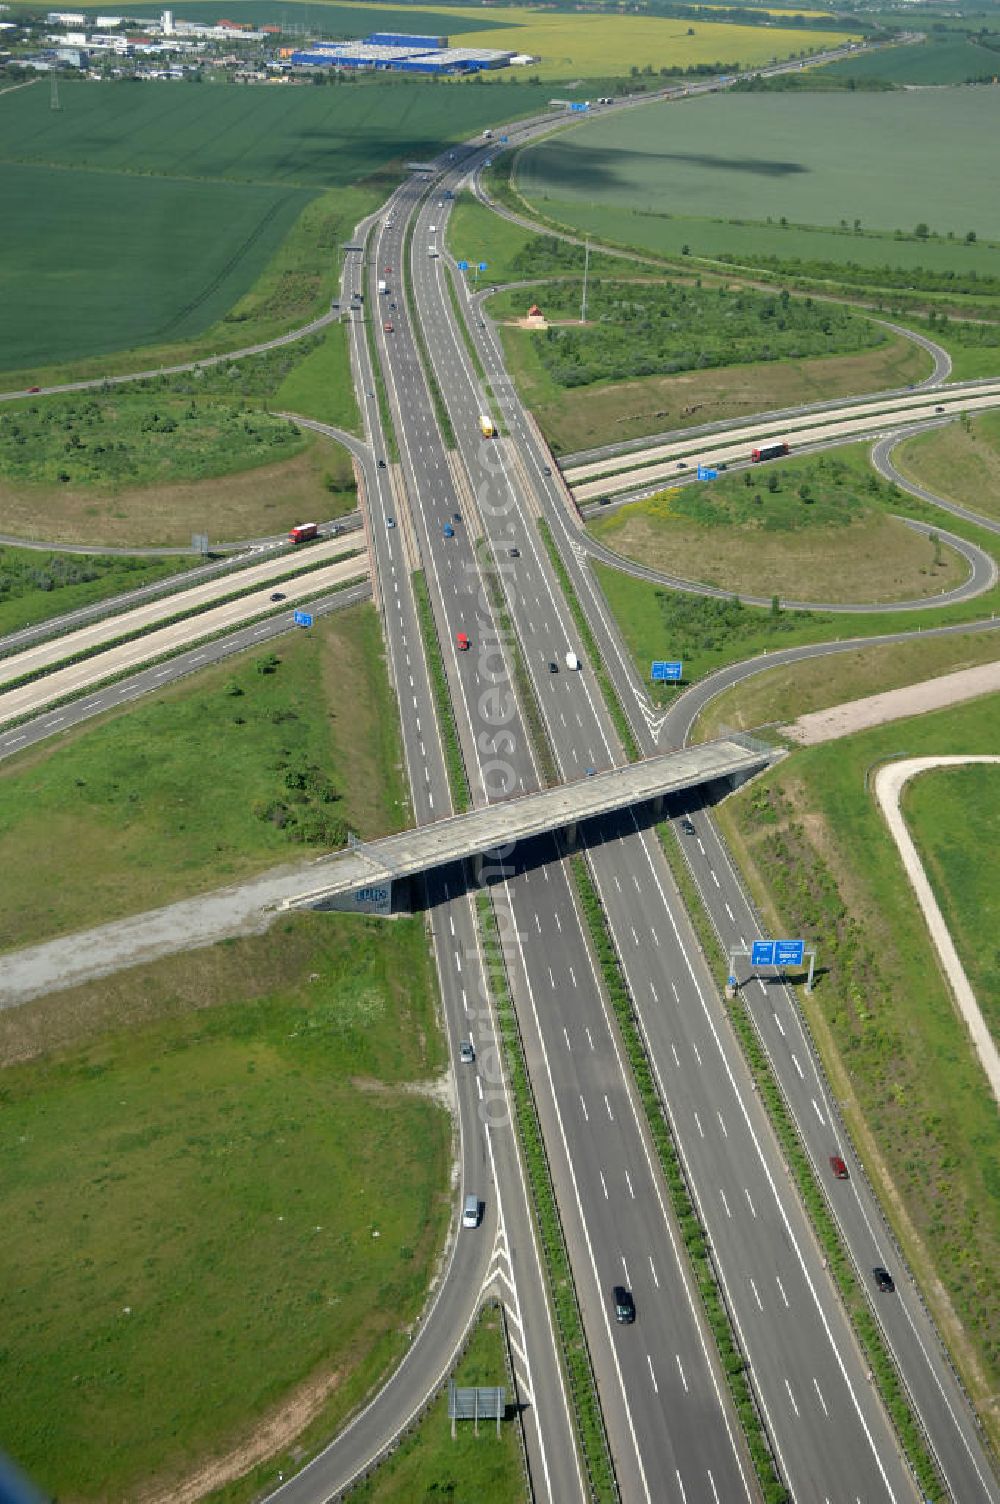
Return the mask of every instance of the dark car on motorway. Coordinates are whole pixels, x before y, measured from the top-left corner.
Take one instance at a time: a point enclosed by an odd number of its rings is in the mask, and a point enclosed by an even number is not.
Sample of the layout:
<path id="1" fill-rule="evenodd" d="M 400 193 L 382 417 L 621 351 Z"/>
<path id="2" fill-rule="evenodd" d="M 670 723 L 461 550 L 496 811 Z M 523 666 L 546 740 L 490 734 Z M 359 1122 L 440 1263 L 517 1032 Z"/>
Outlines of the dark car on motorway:
<path id="1" fill-rule="evenodd" d="M 846 1163 L 840 1155 L 835 1154 L 830 1156 L 829 1162 L 833 1174 L 835 1178 L 845 1180 L 849 1178 L 849 1174 Z"/>
<path id="2" fill-rule="evenodd" d="M 613 1290 L 613 1298 L 616 1320 L 622 1324 L 632 1324 L 635 1320 L 635 1306 L 633 1297 L 630 1291 L 622 1286 L 616 1285 Z"/>
<path id="3" fill-rule="evenodd" d="M 879 1291 L 887 1293 L 893 1293 L 895 1289 L 894 1281 L 888 1270 L 881 1266 L 875 1266 L 872 1271 L 875 1282 Z"/>
<path id="4" fill-rule="evenodd" d="M 695 834 L 695 827 L 692 821 L 689 817 L 685 816 L 681 821 L 681 827 L 684 832 L 690 834 Z"/>
<path id="5" fill-rule="evenodd" d="M 286 599 L 286 595 L 280 591 L 276 591 L 271 594 L 270 598 L 271 602 L 278 602 Z"/>

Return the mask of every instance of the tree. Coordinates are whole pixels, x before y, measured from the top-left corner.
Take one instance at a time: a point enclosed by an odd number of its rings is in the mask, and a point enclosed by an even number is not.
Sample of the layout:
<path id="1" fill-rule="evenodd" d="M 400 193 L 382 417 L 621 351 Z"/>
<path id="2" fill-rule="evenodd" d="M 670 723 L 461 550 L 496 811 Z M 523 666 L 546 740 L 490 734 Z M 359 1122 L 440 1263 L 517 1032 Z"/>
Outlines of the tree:
<path id="1" fill-rule="evenodd" d="M 976 232 L 973 230 L 966 231 L 965 240 L 965 244 L 972 244 L 976 242 L 977 236 Z"/>
<path id="2" fill-rule="evenodd" d="M 923 239 L 927 239 L 930 234 L 929 226 L 925 222 L 920 222 L 915 226 L 914 233 L 917 238 Z"/>

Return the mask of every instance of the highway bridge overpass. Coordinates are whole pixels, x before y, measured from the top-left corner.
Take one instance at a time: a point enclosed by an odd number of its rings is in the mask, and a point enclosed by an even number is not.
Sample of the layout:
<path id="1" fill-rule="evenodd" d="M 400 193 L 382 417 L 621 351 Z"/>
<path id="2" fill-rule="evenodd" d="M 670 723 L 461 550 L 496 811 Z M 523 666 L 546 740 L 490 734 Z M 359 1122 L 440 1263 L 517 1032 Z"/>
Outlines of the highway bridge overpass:
<path id="1" fill-rule="evenodd" d="M 777 753 L 746 738 L 732 736 L 656 756 L 550 789 L 491 805 L 369 843 L 356 842 L 316 864 L 315 879 L 300 893 L 282 899 L 280 908 L 343 908 L 380 913 L 392 912 L 394 884 L 439 867 L 473 859 L 479 872 L 484 855 L 551 832 L 563 832 L 568 844 L 575 844 L 579 823 L 627 808 L 661 804 L 666 797 L 697 787 L 718 783 L 735 787 L 768 766 Z"/>

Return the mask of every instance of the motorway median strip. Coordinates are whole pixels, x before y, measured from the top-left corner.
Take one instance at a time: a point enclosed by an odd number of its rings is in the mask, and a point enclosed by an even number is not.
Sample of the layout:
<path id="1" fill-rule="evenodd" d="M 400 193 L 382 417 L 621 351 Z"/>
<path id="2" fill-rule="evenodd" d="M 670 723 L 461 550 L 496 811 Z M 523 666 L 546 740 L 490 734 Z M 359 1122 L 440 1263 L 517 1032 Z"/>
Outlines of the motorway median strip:
<path id="1" fill-rule="evenodd" d="M 103 691 L 113 685 L 138 676 L 151 669 L 170 662 L 194 650 L 235 635 L 249 628 L 273 621 L 288 611 L 288 604 L 282 604 L 236 623 L 228 624 L 193 640 L 177 645 L 138 664 L 116 670 L 101 678 L 54 698 L 43 706 L 0 721 L 0 736 L 52 712 Z M 363 585 L 371 587 L 367 572 L 332 586 L 328 586 L 295 602 L 294 609 L 334 597 Z M 9 754 L 0 750 L 0 758 Z M 295 630 L 293 624 L 284 630 Z"/>
<path id="2" fill-rule="evenodd" d="M 455 450 L 457 446 L 453 425 L 431 360 L 418 310 L 411 291 L 410 281 L 403 276 L 401 280 L 403 294 L 426 384 L 432 400 L 436 418 L 445 446 L 449 450 Z M 405 232 L 402 254 L 404 269 L 410 266 L 414 222 L 412 216 Z"/>
<path id="3" fill-rule="evenodd" d="M 856 1266 L 844 1242 L 791 1113 L 750 1010 L 739 996 L 727 1010 L 747 1063 L 810 1222 L 884 1406 L 889 1415 L 905 1455 L 927 1501 L 937 1504 L 949 1496 L 896 1365 L 857 1277 Z M 716 975 L 728 974 L 729 962 L 703 903 L 672 827 L 665 823 L 658 827 L 659 840 L 709 966 Z"/>
<path id="4" fill-rule="evenodd" d="M 724 1298 L 707 1239 L 677 1149 L 667 1111 L 659 1091 L 639 1021 L 597 889 L 584 857 L 575 855 L 570 862 L 573 879 L 642 1103 L 698 1290 L 766 1504 L 787 1504 L 791 1496 L 779 1478 L 762 1417 L 746 1375 L 747 1362 L 737 1343 L 732 1318 Z"/>
<path id="5" fill-rule="evenodd" d="M 472 801 L 468 776 L 462 751 L 439 638 L 434 620 L 427 581 L 423 570 L 414 570 L 411 575 L 417 614 L 422 636 L 444 753 L 446 769 L 453 807 L 456 813 L 463 813 L 470 809 Z"/>
<path id="6" fill-rule="evenodd" d="M 476 550 L 485 591 L 496 616 L 502 642 L 510 654 L 514 673 L 515 688 L 541 777 L 543 787 L 552 788 L 562 781 L 536 692 L 525 662 L 520 642 L 512 624 L 492 546 L 485 537 L 478 540 Z"/>
<path id="7" fill-rule="evenodd" d="M 367 302 L 361 310 L 381 425 L 385 441 L 387 455 L 391 462 L 398 463 L 400 456 L 387 390 L 379 358 L 370 306 Z M 376 316 L 381 317 L 377 302 L 375 308 Z"/>
<path id="8" fill-rule="evenodd" d="M 476 896 L 477 915 L 487 980 L 492 997 L 516 1119 L 516 1128 L 528 1178 L 532 1204 L 544 1260 L 550 1299 L 560 1339 L 561 1353 L 573 1407 L 575 1428 L 587 1476 L 592 1504 L 616 1504 L 619 1494 L 569 1259 L 516 1016 L 510 994 L 505 961 L 494 909 L 489 894 L 481 890 Z"/>
<path id="9" fill-rule="evenodd" d="M 641 759 L 641 752 L 614 684 L 564 562 L 560 554 L 547 518 L 538 518 L 538 527 L 557 578 L 568 604 L 583 645 L 616 730 L 630 763 Z"/>

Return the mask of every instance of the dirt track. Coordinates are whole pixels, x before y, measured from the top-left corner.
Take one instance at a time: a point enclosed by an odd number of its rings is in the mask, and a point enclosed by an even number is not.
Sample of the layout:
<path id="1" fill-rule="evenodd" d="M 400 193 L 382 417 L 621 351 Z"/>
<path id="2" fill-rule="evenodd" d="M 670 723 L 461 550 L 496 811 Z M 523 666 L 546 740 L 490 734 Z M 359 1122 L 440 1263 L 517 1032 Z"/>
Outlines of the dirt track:
<path id="1" fill-rule="evenodd" d="M 1000 660 L 992 663 L 954 672 L 898 689 L 885 692 L 803 715 L 783 729 L 787 736 L 803 745 L 811 745 L 845 736 L 899 719 L 935 710 L 1000 690 Z"/>

